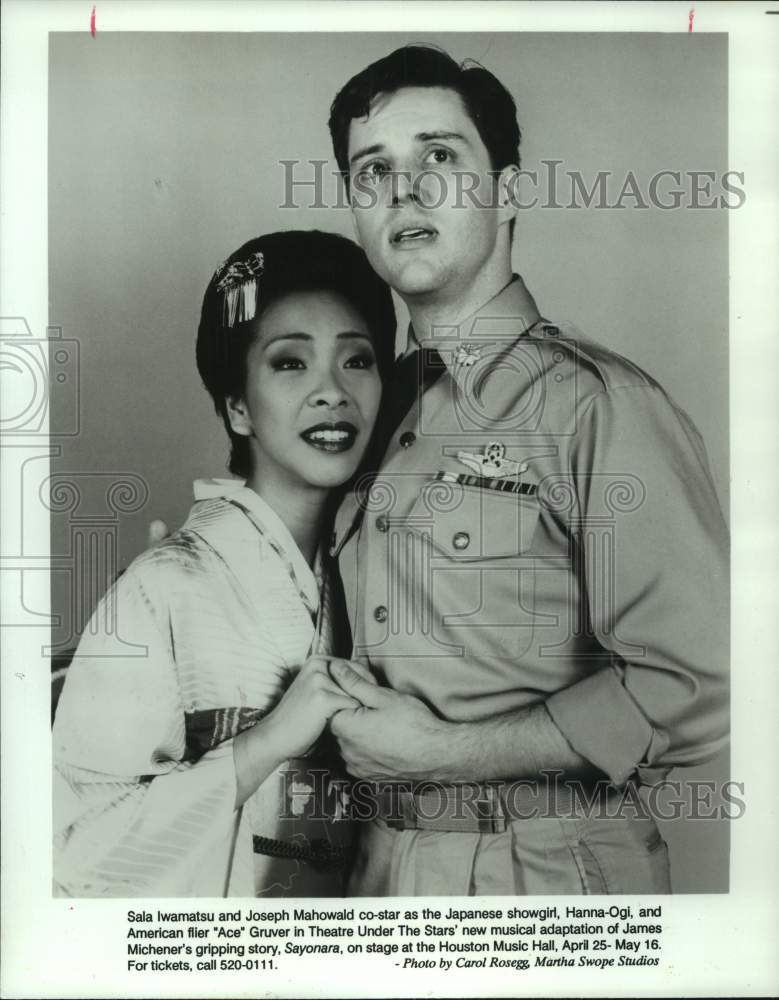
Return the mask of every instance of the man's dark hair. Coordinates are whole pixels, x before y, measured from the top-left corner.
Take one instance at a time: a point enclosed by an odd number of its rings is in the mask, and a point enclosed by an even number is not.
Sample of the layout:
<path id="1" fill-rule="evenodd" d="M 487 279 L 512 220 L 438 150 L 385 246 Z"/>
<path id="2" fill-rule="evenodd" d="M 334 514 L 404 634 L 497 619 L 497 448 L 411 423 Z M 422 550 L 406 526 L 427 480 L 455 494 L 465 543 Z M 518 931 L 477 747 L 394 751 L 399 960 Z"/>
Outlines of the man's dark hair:
<path id="1" fill-rule="evenodd" d="M 498 171 L 511 164 L 519 165 L 520 130 L 517 123 L 516 106 L 512 96 L 492 73 L 471 60 L 459 64 L 447 53 L 433 46 L 416 44 L 402 47 L 372 64 L 350 79 L 338 93 L 331 106 L 329 125 L 336 160 L 348 186 L 348 143 L 350 124 L 353 119 L 367 117 L 373 100 L 380 94 L 392 94 L 405 87 L 440 87 L 450 89 L 458 93 L 488 152 L 493 170 Z"/>
<path id="2" fill-rule="evenodd" d="M 226 398 L 243 396 L 246 386 L 248 352 L 255 339 L 263 313 L 273 303 L 292 293 L 314 291 L 330 291 L 341 295 L 361 314 L 371 332 L 380 376 L 385 381 L 393 361 L 396 318 L 390 289 L 372 269 L 363 251 L 352 241 L 339 235 L 318 231 L 291 230 L 269 234 L 251 240 L 232 253 L 211 279 L 204 296 L 196 344 L 197 367 L 206 388 L 212 397 L 217 413 L 222 417 L 231 442 L 229 471 L 244 478 L 249 475 L 249 439 L 233 431 L 228 417 Z M 262 271 L 258 278 L 257 310 L 254 318 L 225 326 L 224 295 L 216 286 L 230 264 L 246 261 L 258 252 L 263 258 Z"/>

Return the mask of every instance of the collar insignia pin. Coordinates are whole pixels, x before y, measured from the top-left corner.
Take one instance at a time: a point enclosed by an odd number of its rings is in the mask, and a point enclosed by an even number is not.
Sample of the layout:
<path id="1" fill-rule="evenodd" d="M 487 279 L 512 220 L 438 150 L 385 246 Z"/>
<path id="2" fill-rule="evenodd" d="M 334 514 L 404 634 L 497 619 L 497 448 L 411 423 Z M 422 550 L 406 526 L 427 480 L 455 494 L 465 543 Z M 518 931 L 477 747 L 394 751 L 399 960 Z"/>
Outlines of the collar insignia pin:
<path id="1" fill-rule="evenodd" d="M 517 478 L 528 469 L 527 462 L 517 462 L 505 458 L 506 450 L 505 445 L 499 442 L 490 442 L 485 447 L 482 454 L 476 454 L 464 451 L 458 451 L 456 455 L 457 459 L 478 475 L 485 478 L 505 478 L 512 477 Z"/>
<path id="2" fill-rule="evenodd" d="M 480 359 L 482 348 L 469 344 L 464 344 L 457 349 L 455 356 L 455 363 L 464 367 L 469 367 L 473 365 Z"/>

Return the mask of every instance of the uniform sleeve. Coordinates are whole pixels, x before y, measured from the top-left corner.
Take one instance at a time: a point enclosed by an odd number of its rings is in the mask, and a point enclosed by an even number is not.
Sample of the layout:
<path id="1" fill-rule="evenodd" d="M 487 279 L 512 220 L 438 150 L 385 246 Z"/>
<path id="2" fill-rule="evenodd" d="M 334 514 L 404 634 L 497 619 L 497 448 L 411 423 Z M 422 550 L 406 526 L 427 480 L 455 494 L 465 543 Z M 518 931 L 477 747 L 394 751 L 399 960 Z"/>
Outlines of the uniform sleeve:
<path id="1" fill-rule="evenodd" d="M 70 896 L 158 896 L 223 895 L 229 846 L 235 819 L 235 776 L 231 742 L 218 748 L 192 764 L 185 761 L 184 709 L 179 692 L 172 638 L 164 632 L 165 606 L 150 600 L 140 575 L 130 568 L 99 605 L 82 638 L 69 671 L 57 711 L 53 737 L 54 767 L 54 893 Z"/>
<path id="2" fill-rule="evenodd" d="M 601 646 L 612 654 L 610 664 L 551 696 L 546 703 L 549 714 L 575 750 L 620 784 L 633 775 L 651 781 L 653 770 L 697 763 L 710 758 L 724 745 L 728 727 L 729 606 L 727 532 L 710 476 L 702 440 L 687 416 L 673 406 L 659 387 L 616 388 L 593 399 L 582 418 L 572 456 L 573 484 L 578 502 L 578 525 L 572 525 L 581 559 L 591 629 Z"/>

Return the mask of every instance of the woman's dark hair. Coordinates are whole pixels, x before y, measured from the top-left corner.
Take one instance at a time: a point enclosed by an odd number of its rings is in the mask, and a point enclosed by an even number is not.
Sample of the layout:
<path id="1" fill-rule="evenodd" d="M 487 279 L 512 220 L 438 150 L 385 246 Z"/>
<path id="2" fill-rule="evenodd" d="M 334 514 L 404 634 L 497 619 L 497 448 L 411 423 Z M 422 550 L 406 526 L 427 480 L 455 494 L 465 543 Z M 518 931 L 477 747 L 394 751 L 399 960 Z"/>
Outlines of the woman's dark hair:
<path id="1" fill-rule="evenodd" d="M 520 131 L 517 122 L 515 103 L 510 93 L 492 73 L 469 59 L 459 65 L 447 52 L 432 46 L 416 44 L 402 47 L 372 64 L 350 79 L 335 97 L 331 107 L 329 125 L 336 160 L 348 187 L 349 166 L 348 157 L 348 143 L 350 124 L 353 119 L 368 117 L 372 101 L 380 94 L 391 94 L 405 87 L 444 87 L 458 93 L 490 156 L 492 169 L 498 171 L 511 164 L 519 165 Z"/>
<path id="2" fill-rule="evenodd" d="M 390 289 L 373 271 L 363 251 L 352 241 L 339 235 L 317 231 L 292 230 L 273 233 L 250 240 L 234 252 L 214 274 L 205 293 L 197 336 L 196 353 L 198 371 L 232 442 L 228 470 L 245 478 L 249 473 L 249 439 L 232 431 L 228 417 L 225 398 L 243 395 L 245 390 L 247 354 L 257 334 L 258 323 L 267 308 L 288 294 L 311 291 L 329 291 L 342 295 L 361 315 L 372 333 L 379 374 L 384 380 L 393 361 L 396 320 Z M 258 277 L 256 314 L 249 320 L 225 325 L 225 293 L 217 287 L 230 265 L 245 262 L 257 254 L 262 254 L 262 270 Z"/>

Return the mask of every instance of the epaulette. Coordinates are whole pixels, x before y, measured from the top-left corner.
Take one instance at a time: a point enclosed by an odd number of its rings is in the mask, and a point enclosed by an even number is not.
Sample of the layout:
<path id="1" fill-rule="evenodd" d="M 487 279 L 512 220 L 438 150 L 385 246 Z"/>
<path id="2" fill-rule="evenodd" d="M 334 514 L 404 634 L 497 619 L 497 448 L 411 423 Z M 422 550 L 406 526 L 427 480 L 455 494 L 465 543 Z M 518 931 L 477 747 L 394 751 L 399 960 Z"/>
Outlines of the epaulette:
<path id="1" fill-rule="evenodd" d="M 588 373 L 596 379 L 604 390 L 630 386 L 657 387 L 656 381 L 636 364 L 593 339 L 586 336 L 572 324 L 554 324 L 542 318 L 527 333 L 535 342 L 548 344 L 553 352 L 563 352 L 576 359 L 577 367 L 580 374 Z"/>

